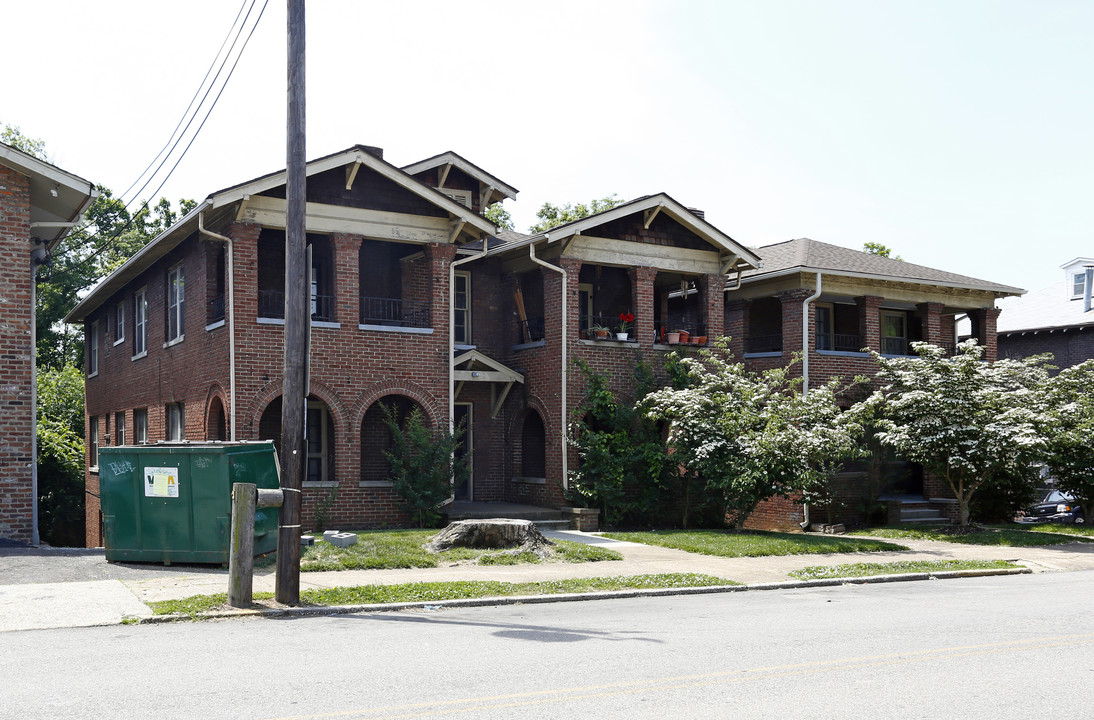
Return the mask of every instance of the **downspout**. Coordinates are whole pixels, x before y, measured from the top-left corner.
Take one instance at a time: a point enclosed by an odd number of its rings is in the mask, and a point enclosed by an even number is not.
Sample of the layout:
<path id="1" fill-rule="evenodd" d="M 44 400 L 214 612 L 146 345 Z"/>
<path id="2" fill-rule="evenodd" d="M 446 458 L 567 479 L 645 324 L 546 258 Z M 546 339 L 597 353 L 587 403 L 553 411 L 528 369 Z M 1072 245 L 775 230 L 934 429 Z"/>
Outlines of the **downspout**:
<path id="1" fill-rule="evenodd" d="M 802 373 L 803 377 L 802 392 L 803 397 L 808 396 L 809 382 L 809 359 L 810 355 L 809 338 L 810 325 L 808 320 L 810 304 L 822 295 L 822 274 L 819 270 L 816 274 L 816 287 L 815 292 L 804 300 L 802 306 L 802 340 L 803 356 Z M 799 525 L 804 531 L 811 524 L 810 517 L 810 505 L 803 502 L 803 521 Z"/>
<path id="2" fill-rule="evenodd" d="M 200 211 L 198 217 L 198 227 L 201 234 L 225 244 L 227 259 L 227 311 L 229 330 L 229 350 L 230 420 L 230 440 L 234 442 L 237 438 L 236 418 L 237 414 L 236 391 L 236 346 L 234 308 L 234 256 L 233 243 L 231 238 L 208 230 L 204 227 L 203 220 L 204 211 Z"/>
<path id="3" fill-rule="evenodd" d="M 31 334 L 31 393 L 30 414 L 34 424 L 31 434 L 32 445 L 31 462 L 31 490 L 32 530 L 31 545 L 37 548 L 40 544 L 38 496 L 38 479 L 37 464 L 38 456 L 37 433 L 37 365 L 36 306 L 36 266 L 32 261 L 30 270 L 31 274 L 30 314 Z"/>
<path id="4" fill-rule="evenodd" d="M 560 273 L 562 281 L 561 340 L 561 413 L 560 417 L 562 457 L 562 484 L 563 490 L 568 489 L 568 467 L 567 436 L 567 411 L 568 361 L 567 315 L 568 299 L 567 293 L 568 279 L 567 273 L 564 268 L 547 263 L 536 256 L 534 250 L 534 244 L 529 243 L 529 258 L 536 264 L 556 272 Z"/>
<path id="5" fill-rule="evenodd" d="M 449 266 L 448 288 L 449 302 L 449 320 L 448 324 L 449 340 L 448 385 L 448 416 L 449 432 L 453 433 L 455 429 L 454 425 L 455 383 L 454 379 L 455 355 L 454 322 L 455 324 L 454 291 L 455 267 L 479 259 L 485 256 L 489 248 L 488 239 L 484 237 L 482 252 L 452 261 Z"/>
<path id="6" fill-rule="evenodd" d="M 1090 312 L 1092 305 L 1092 281 L 1094 281 L 1094 265 L 1086 265 L 1085 270 L 1084 291 L 1083 310 L 1084 314 Z"/>

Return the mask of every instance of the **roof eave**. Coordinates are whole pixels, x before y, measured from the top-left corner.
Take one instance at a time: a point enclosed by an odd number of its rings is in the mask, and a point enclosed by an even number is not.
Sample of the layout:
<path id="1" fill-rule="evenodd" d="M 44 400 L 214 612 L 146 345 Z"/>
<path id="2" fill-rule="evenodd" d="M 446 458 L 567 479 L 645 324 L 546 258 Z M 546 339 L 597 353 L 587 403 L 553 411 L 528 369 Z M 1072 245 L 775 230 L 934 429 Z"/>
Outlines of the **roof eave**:
<path id="1" fill-rule="evenodd" d="M 843 277 L 904 283 L 908 284 L 925 285 L 990 292 L 1000 297 L 1007 296 L 1017 296 L 1027 293 L 1024 289 L 1004 285 L 988 284 L 984 285 L 937 280 L 913 278 L 899 276 L 849 271 L 803 266 L 797 266 L 777 271 L 769 272 L 758 272 L 741 278 L 742 284 L 748 284 L 760 280 L 764 280 L 802 273 L 814 274 L 819 273 Z"/>

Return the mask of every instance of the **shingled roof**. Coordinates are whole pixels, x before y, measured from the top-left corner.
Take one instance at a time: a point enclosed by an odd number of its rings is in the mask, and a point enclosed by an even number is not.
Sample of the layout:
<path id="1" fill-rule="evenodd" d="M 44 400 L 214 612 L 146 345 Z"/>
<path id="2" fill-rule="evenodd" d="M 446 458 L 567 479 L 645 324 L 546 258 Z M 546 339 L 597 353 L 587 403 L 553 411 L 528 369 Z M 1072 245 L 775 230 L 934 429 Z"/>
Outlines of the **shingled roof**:
<path id="1" fill-rule="evenodd" d="M 742 281 L 747 282 L 797 272 L 821 272 L 830 274 L 989 291 L 1001 295 L 1019 295 L 1025 292 L 1023 289 L 838 246 L 805 238 L 800 238 L 754 249 L 763 260 L 763 268 L 743 272 Z"/>

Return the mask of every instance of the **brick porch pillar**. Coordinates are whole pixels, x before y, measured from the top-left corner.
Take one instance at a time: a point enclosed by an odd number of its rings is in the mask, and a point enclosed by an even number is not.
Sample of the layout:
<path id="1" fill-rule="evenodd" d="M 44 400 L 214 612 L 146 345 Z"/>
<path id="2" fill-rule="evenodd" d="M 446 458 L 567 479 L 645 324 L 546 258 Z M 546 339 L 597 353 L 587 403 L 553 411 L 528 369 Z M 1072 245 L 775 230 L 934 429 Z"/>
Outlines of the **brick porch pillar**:
<path id="1" fill-rule="evenodd" d="M 880 309 L 883 298 L 876 296 L 862 296 L 855 299 L 859 314 L 859 330 L 861 346 L 880 352 L 881 348 Z"/>
<path id="2" fill-rule="evenodd" d="M 359 324 L 360 320 L 359 256 L 362 236 L 335 232 L 331 237 L 335 252 L 335 276 L 333 285 L 335 289 L 337 306 L 335 319 L 341 323 L 353 325 Z"/>
<path id="3" fill-rule="evenodd" d="M 655 339 L 654 310 L 655 295 L 654 284 L 657 274 L 657 269 L 649 267 L 642 266 L 628 268 L 631 284 L 631 305 L 635 320 L 631 331 L 642 347 L 651 347 Z"/>
<path id="4" fill-rule="evenodd" d="M 236 331 L 252 327 L 255 323 L 258 313 L 257 262 L 258 258 L 257 245 L 262 226 L 254 223 L 234 222 L 229 227 L 227 235 L 232 238 L 232 244 L 234 271 L 234 296 L 236 328 L 230 330 L 236 333 L 237 343 L 242 336 Z"/>
<path id="5" fill-rule="evenodd" d="M 734 357 L 740 359 L 744 356 L 747 341 L 748 327 L 748 315 L 751 304 L 751 300 L 734 299 L 724 302 L 724 335 L 730 338 L 729 346 Z"/>
<path id="6" fill-rule="evenodd" d="M 814 305 L 810 303 L 809 312 L 809 317 L 803 317 L 803 301 L 814 293 L 806 288 L 779 292 L 777 296 L 781 303 L 782 329 L 782 352 L 783 358 L 790 358 L 792 353 L 802 351 L 802 332 L 803 322 L 811 325 L 814 312 Z M 814 333 L 811 326 L 807 346 L 812 346 Z M 801 375 L 800 365 L 790 374 Z"/>
<path id="7" fill-rule="evenodd" d="M 984 359 L 990 362 L 995 362 L 998 358 L 997 333 L 997 320 L 1000 313 L 1000 309 L 993 308 L 981 308 L 968 312 L 973 326 L 973 333 L 980 345 L 985 348 Z"/>
<path id="8" fill-rule="evenodd" d="M 708 342 L 713 343 L 715 339 L 724 333 L 725 323 L 725 276 L 721 274 L 707 274 L 700 277 L 699 285 L 705 325 L 705 332 L 708 337 Z"/>

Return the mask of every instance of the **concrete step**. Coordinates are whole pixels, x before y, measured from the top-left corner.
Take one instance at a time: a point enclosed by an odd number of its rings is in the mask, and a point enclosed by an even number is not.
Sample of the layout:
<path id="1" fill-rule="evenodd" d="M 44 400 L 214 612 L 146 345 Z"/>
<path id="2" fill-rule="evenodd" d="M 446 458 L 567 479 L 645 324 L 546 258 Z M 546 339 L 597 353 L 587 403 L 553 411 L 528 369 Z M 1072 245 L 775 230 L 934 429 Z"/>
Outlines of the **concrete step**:
<path id="1" fill-rule="evenodd" d="M 931 517 L 929 518 L 942 517 L 938 510 L 925 507 L 913 509 L 903 508 L 901 510 L 901 516 L 902 520 L 916 519 L 920 518 Z"/>

